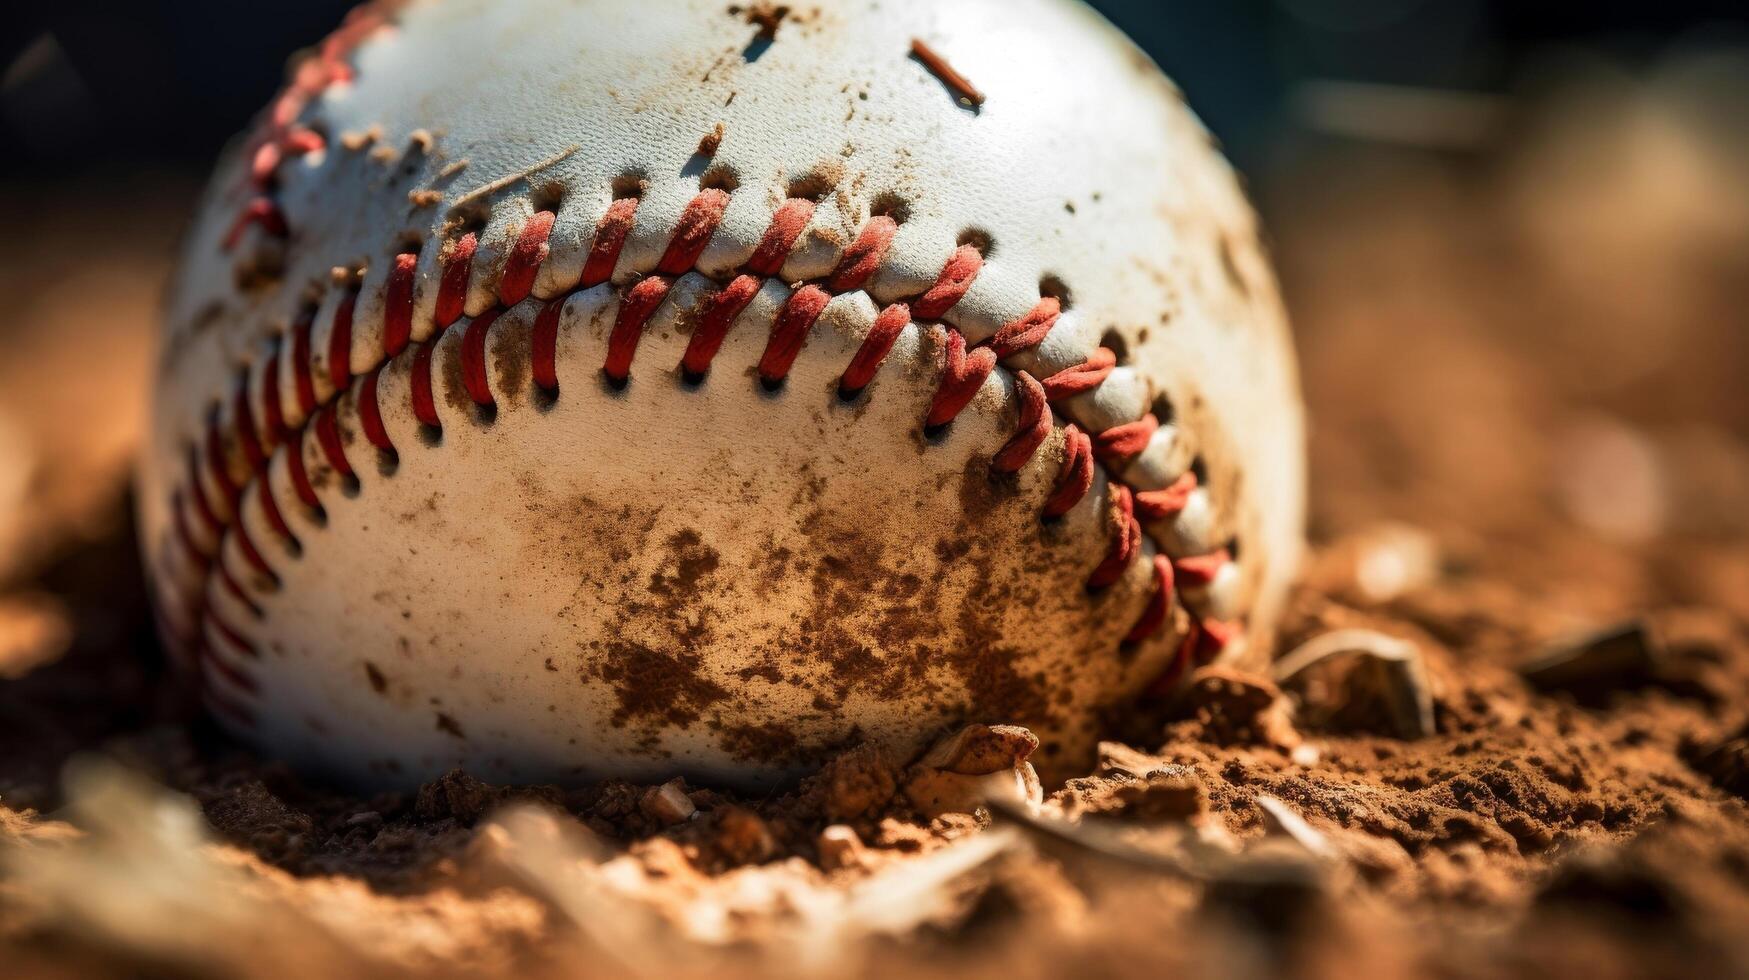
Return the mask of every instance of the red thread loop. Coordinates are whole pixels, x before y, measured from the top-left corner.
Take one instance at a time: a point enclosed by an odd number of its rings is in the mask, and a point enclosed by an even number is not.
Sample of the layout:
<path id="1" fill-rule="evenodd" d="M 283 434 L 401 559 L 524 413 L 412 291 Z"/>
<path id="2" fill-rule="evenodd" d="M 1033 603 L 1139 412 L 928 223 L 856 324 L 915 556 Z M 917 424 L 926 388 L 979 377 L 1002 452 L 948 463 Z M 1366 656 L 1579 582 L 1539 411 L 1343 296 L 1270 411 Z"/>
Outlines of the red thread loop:
<path id="1" fill-rule="evenodd" d="M 1195 472 L 1187 471 L 1168 487 L 1160 490 L 1138 491 L 1136 495 L 1137 513 L 1146 521 L 1161 521 L 1173 518 L 1183 511 L 1191 494 L 1199 486 Z"/>
<path id="2" fill-rule="evenodd" d="M 1100 461 L 1112 467 L 1120 466 L 1145 450 L 1152 436 L 1159 427 L 1157 420 L 1151 412 L 1137 420 L 1108 428 L 1095 437 L 1095 454 Z"/>
<path id="3" fill-rule="evenodd" d="M 345 390 L 351 379 L 350 357 L 351 353 L 351 335 L 357 295 L 356 291 L 349 291 L 337 307 L 330 334 L 328 349 L 328 368 L 330 383 L 335 391 Z"/>
<path id="4" fill-rule="evenodd" d="M 1153 559 L 1155 586 L 1147 605 L 1123 641 L 1124 645 L 1132 645 L 1140 642 L 1155 634 L 1163 627 L 1166 620 L 1174 587 L 1174 574 L 1170 561 L 1163 555 L 1157 554 Z"/>
<path id="5" fill-rule="evenodd" d="M 382 367 L 365 374 L 360 383 L 357 399 L 361 425 L 368 439 L 377 449 L 392 453 L 395 449 L 382 420 L 378 396 L 378 382 Z"/>
<path id="6" fill-rule="evenodd" d="M 773 325 L 767 345 L 758 364 L 758 374 L 764 386 L 770 389 L 782 384 L 804 344 L 809 331 L 832 297 L 817 285 L 809 284 L 793 292 L 780 311 Z"/>
<path id="7" fill-rule="evenodd" d="M 1044 507 L 1043 513 L 1046 518 L 1058 518 L 1065 514 L 1084 498 L 1091 488 L 1094 474 L 1094 464 L 1090 439 L 1072 422 L 1064 427 L 1064 459 L 1056 487 Z"/>
<path id="8" fill-rule="evenodd" d="M 1194 556 L 1177 559 L 1174 563 L 1178 580 L 1183 587 L 1191 588 L 1205 587 L 1212 583 L 1221 570 L 1231 561 L 1228 549 L 1223 548 L 1205 555 Z"/>
<path id="9" fill-rule="evenodd" d="M 332 468 L 346 478 L 355 478 L 355 473 L 345 455 L 343 443 L 339 431 L 335 404 L 331 403 L 320 411 L 316 417 L 315 427 L 319 445 Z"/>
<path id="10" fill-rule="evenodd" d="M 911 304 L 914 317 L 929 320 L 938 319 L 957 303 L 969 289 L 982 267 L 983 257 L 975 246 L 968 244 L 959 247 L 944 264 L 935 283 L 920 297 Z"/>
<path id="11" fill-rule="evenodd" d="M 585 287 L 591 287 L 607 281 L 611 277 L 626 239 L 632 227 L 639 202 L 638 198 L 631 197 L 614 200 L 597 226 L 595 237 L 578 285 Z"/>
<path id="12" fill-rule="evenodd" d="M 223 533 L 224 526 L 213 509 L 200 474 L 200 452 L 191 446 L 189 450 L 187 479 L 190 487 L 191 497 L 197 512 L 212 535 L 216 538 Z"/>
<path id="13" fill-rule="evenodd" d="M 414 286 L 417 257 L 416 253 L 401 253 L 396 256 L 385 286 L 384 311 L 384 349 L 387 356 L 392 357 L 400 353 L 410 341 L 414 300 Z"/>
<path id="14" fill-rule="evenodd" d="M 280 238 L 286 237 L 290 232 L 283 212 L 273 200 L 263 195 L 251 200 L 238 216 L 224 238 L 223 246 L 227 251 L 235 248 L 250 225 L 259 225 L 265 233 Z"/>
<path id="15" fill-rule="evenodd" d="M 282 342 L 275 341 L 263 369 L 262 401 L 264 417 L 270 442 L 276 445 L 286 439 L 288 429 L 285 423 L 281 398 L 280 378 Z"/>
<path id="16" fill-rule="evenodd" d="M 410 376 L 411 401 L 415 416 L 421 424 L 433 428 L 441 428 L 441 420 L 436 411 L 431 364 L 437 339 L 433 339 L 415 347 Z"/>
<path id="17" fill-rule="evenodd" d="M 1052 427 L 1052 417 L 1047 405 L 1042 386 L 1026 371 L 1018 371 L 1014 377 L 1019 405 L 1016 433 L 993 458 L 992 467 L 999 472 L 1015 472 L 1028 462 L 1049 435 Z"/>
<path id="18" fill-rule="evenodd" d="M 563 296 L 545 304 L 537 316 L 532 330 L 531 345 L 532 375 L 537 386 L 550 393 L 558 390 L 558 380 L 556 374 L 556 346 L 557 334 L 564 305 L 566 301 Z"/>
<path id="19" fill-rule="evenodd" d="M 226 504 L 234 511 L 239 490 L 230 473 L 228 460 L 220 430 L 218 409 L 216 404 L 209 418 L 206 440 L 206 451 L 208 466 L 211 472 L 216 486 Z"/>
<path id="20" fill-rule="evenodd" d="M 299 316 L 292 329 L 292 351 L 291 356 L 295 390 L 300 411 L 306 419 L 315 412 L 318 404 L 314 387 L 311 350 L 315 311 L 307 307 Z"/>
<path id="21" fill-rule="evenodd" d="M 1191 659 L 1198 664 L 1207 664 L 1218 658 L 1243 632 L 1241 624 L 1211 619 L 1204 619 L 1196 622 L 1187 642 L 1191 649 Z"/>
<path id="22" fill-rule="evenodd" d="M 1004 359 L 1041 343 L 1055 325 L 1060 314 L 1060 301 L 1053 297 L 1045 297 L 1028 313 L 1002 327 L 989 339 L 989 345 L 999 358 Z"/>
<path id="23" fill-rule="evenodd" d="M 649 276 L 639 281 L 623 296 L 609 340 L 608 351 L 602 370 L 615 385 L 623 385 L 629 378 L 629 372 L 644 325 L 665 297 L 672 283 L 672 279 L 662 276 Z"/>
<path id="24" fill-rule="evenodd" d="M 485 348 L 488 331 L 499 315 L 499 310 L 494 309 L 474 318 L 465 330 L 460 347 L 460 360 L 464 385 L 470 397 L 476 405 L 483 408 L 495 405 L 495 400 L 490 388 L 486 367 Z"/>
<path id="25" fill-rule="evenodd" d="M 435 319 L 437 327 L 444 328 L 457 321 L 464 313 L 473 259 L 479 242 L 476 233 L 470 231 L 448 246 L 441 257 L 442 272 L 435 307 Z"/>
<path id="26" fill-rule="evenodd" d="M 842 293 L 860 288 L 879 266 L 897 231 L 897 223 L 892 217 L 876 216 L 865 225 L 855 241 L 844 250 L 837 267 L 827 283 L 827 288 L 834 293 Z"/>
<path id="27" fill-rule="evenodd" d="M 216 612 L 208 610 L 207 617 L 221 637 L 241 653 L 252 658 L 258 657 L 257 651 L 241 633 L 227 623 Z M 217 659 L 208 657 L 206 662 L 217 663 Z"/>
<path id="28" fill-rule="evenodd" d="M 499 299 L 502 306 L 512 306 L 529 296 L 540 268 L 550 254 L 549 236 L 557 216 L 551 210 L 542 210 L 530 216 L 522 228 L 505 261 L 499 284 Z"/>
<path id="29" fill-rule="evenodd" d="M 813 214 L 816 206 L 814 201 L 804 198 L 789 198 L 774 214 L 766 231 L 747 264 L 748 270 L 758 276 L 772 276 L 778 273 Z"/>
<path id="30" fill-rule="evenodd" d="M 721 220 L 729 200 L 728 194 L 721 189 L 708 188 L 695 195 L 682 212 L 666 251 L 658 263 L 657 271 L 668 276 L 678 276 L 691 269 L 707 246 Z"/>
<path id="31" fill-rule="evenodd" d="M 238 519 L 231 528 L 232 535 L 245 559 L 254 571 L 274 589 L 280 585 L 278 577 L 261 554 L 248 533 L 245 522 Z"/>
<path id="32" fill-rule="evenodd" d="M 852 398 L 870 383 L 902 331 L 912 321 L 908 304 L 894 303 L 885 308 L 877 317 L 852 360 L 841 376 L 839 386 L 840 397 Z"/>
<path id="33" fill-rule="evenodd" d="M 763 281 L 754 275 L 743 274 L 737 277 L 726 286 L 710 295 L 696 319 L 694 328 L 681 362 L 682 374 L 694 381 L 701 379 L 708 371 L 711 363 L 719 351 L 728 331 L 761 287 Z"/>
<path id="34" fill-rule="evenodd" d="M 1116 367 L 1115 353 L 1108 348 L 1100 347 L 1094 350 L 1084 362 L 1064 369 L 1042 380 L 1049 402 L 1056 403 L 1095 388 L 1105 380 Z"/>
<path id="35" fill-rule="evenodd" d="M 299 543 L 286 522 L 271 492 L 271 485 L 266 473 L 259 475 L 256 482 L 258 500 L 268 523 L 277 534 L 294 549 L 299 547 Z"/>
<path id="36" fill-rule="evenodd" d="M 943 373 L 925 420 L 925 430 L 937 429 L 953 421 L 972 399 L 996 365 L 996 356 L 987 348 L 978 348 L 968 353 L 964 337 L 958 331 L 948 330 L 946 334 L 946 347 Z"/>
<path id="37" fill-rule="evenodd" d="M 286 448 L 288 468 L 295 494 L 307 508 L 318 513 L 323 511 L 308 474 L 304 458 L 303 438 L 303 430 L 299 429 Z"/>
<path id="38" fill-rule="evenodd" d="M 1090 589 L 1102 589 L 1117 581 L 1133 561 L 1140 549 L 1141 531 L 1133 512 L 1133 500 L 1130 489 L 1123 484 L 1110 482 L 1108 492 L 1116 514 L 1116 525 L 1109 550 L 1105 558 L 1089 577 L 1087 584 Z"/>
<path id="39" fill-rule="evenodd" d="M 234 398 L 234 424 L 248 469 L 252 472 L 265 464 L 266 456 L 254 422 L 249 396 L 248 374 L 246 368 L 239 378 Z"/>

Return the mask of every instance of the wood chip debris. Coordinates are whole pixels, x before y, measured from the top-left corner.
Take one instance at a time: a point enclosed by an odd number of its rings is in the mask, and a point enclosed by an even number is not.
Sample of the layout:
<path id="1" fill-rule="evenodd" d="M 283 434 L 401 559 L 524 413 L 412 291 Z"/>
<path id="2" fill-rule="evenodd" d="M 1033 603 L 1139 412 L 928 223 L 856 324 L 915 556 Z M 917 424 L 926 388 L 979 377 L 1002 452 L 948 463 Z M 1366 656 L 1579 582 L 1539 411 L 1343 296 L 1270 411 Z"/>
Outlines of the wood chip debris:
<path id="1" fill-rule="evenodd" d="M 973 107 L 981 107 L 985 100 L 985 95 L 925 42 L 917 37 L 911 40 L 911 53 L 952 92 L 957 100 Z"/>

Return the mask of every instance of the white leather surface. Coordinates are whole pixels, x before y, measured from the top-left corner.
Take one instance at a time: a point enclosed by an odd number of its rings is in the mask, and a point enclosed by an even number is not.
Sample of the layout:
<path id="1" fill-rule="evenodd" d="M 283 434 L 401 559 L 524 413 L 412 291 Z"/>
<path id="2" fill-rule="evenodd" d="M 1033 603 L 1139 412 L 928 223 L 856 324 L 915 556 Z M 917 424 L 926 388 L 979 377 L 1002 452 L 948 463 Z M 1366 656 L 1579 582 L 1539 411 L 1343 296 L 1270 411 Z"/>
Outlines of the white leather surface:
<path id="1" fill-rule="evenodd" d="M 734 782 L 769 782 L 858 733 L 910 748 L 961 717 L 1034 725 L 1065 767 L 1091 751 L 1095 712 L 1131 699 L 1170 659 L 1185 616 L 1134 650 L 1119 646 L 1149 596 L 1154 547 L 1181 558 L 1239 541 L 1240 563 L 1186 600 L 1195 614 L 1243 621 L 1260 652 L 1300 549 L 1303 425 L 1284 319 L 1246 204 L 1200 127 L 1147 59 L 1084 7 L 1054 0 L 828 2 L 784 22 L 768 45 L 717 0 L 652 3 L 455 0 L 408 5 L 350 54 L 356 79 L 329 87 L 300 120 L 327 137 L 327 149 L 282 163 L 275 197 L 291 230 L 284 241 L 255 227 L 230 251 L 221 242 L 250 193 L 239 154 L 223 163 L 191 234 L 167 318 L 151 446 L 142 465 L 142 530 L 170 632 L 201 633 L 256 680 L 251 693 L 208 666 L 225 697 L 248 705 L 260 741 L 305 763 L 367 780 L 409 782 L 464 762 L 497 779 L 687 772 Z M 448 329 L 436 354 L 442 443 L 422 444 L 406 395 L 407 354 L 384 371 L 379 396 L 400 460 L 384 477 L 345 394 L 338 413 L 360 481 L 355 497 L 321 486 L 325 527 L 298 506 L 279 450 L 267 478 L 301 548 L 288 552 L 246 491 L 240 520 L 281 581 L 252 583 L 235 534 L 210 535 L 189 514 L 188 457 L 216 412 L 226 467 L 250 483 L 231 396 L 243 371 L 253 392 L 277 389 L 287 425 L 303 426 L 288 350 L 296 317 L 313 306 L 315 393 L 329 401 L 327 340 L 350 279 L 359 283 L 349 356 L 354 375 L 383 362 L 384 287 L 395 253 L 419 245 L 414 340 L 431 337 L 444 243 L 478 230 L 466 312 L 492 308 L 506 252 L 535 210 L 557 212 L 533 297 L 491 328 L 496 418 L 475 420 L 452 368 L 464 321 Z M 1107 473 L 1060 526 L 1038 521 L 1063 456 L 1059 430 L 1011 483 L 992 490 L 987 461 L 1014 432 L 1013 370 L 1044 376 L 1082 361 L 1103 338 L 1123 349 L 1124 367 L 1059 410 L 1095 432 L 1170 401 L 1175 418 L 1116 477 L 1141 490 L 1164 488 L 1200 458 L 1208 478 L 1178 519 L 1149 527 L 1142 555 L 1113 588 L 1093 596 L 1082 585 L 1110 544 Z M 913 324 L 857 406 L 839 405 L 834 386 L 880 306 L 921 294 L 962 241 L 986 243 L 984 268 L 942 322 L 976 343 L 1062 285 L 1068 308 L 1043 344 L 1008 358 L 940 442 L 924 441 L 918 425 L 940 378 L 940 326 Z M 821 202 L 784 268 L 737 322 L 703 387 L 683 387 L 675 372 L 696 300 L 745 263 L 786 197 L 818 193 Z M 653 270 L 701 183 L 731 188 L 729 207 L 692 275 L 679 280 L 647 330 L 623 393 L 597 381 L 618 291 Z M 768 395 L 750 377 L 788 283 L 827 276 L 874 211 L 903 217 L 894 244 L 865 288 L 838 296 L 813 328 L 784 390 Z M 526 332 L 540 301 L 570 293 L 608 204 L 635 186 L 641 201 L 611 284 L 572 295 L 561 332 L 559 399 L 537 410 L 526 374 Z M 172 500 L 261 609 L 258 618 L 174 545 Z M 987 95 L 974 113 L 908 52 L 920 37 Z M 205 613 L 248 635 L 258 658 L 241 657 Z M 696 151 L 718 123 L 724 136 L 712 158 Z M 261 377 L 277 344 L 277 385 Z"/>

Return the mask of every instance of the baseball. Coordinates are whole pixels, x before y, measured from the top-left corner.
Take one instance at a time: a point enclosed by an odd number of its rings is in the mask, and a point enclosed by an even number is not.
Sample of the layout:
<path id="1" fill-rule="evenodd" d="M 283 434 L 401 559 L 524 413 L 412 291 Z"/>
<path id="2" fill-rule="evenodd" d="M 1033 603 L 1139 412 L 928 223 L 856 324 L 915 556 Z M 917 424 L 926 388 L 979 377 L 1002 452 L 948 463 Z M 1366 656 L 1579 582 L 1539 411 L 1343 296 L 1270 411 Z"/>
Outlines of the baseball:
<path id="1" fill-rule="evenodd" d="M 1276 287 L 1238 183 L 1177 91 L 1140 51 L 1091 11 L 1067 0 L 838 0 L 811 5 L 450 0 L 364 7 L 292 66 L 285 87 L 221 162 L 190 230 L 165 317 L 140 493 L 141 532 L 161 627 L 218 721 L 271 755 L 358 785 L 407 786 L 461 765 L 489 780 L 558 782 L 681 775 L 737 786 L 771 786 L 858 740 L 910 753 L 962 721 L 1013 722 L 1037 732 L 1046 775 L 1085 764 L 1112 713 L 1171 692 L 1197 664 L 1263 657 L 1301 544 L 1304 433 L 1293 356 Z"/>

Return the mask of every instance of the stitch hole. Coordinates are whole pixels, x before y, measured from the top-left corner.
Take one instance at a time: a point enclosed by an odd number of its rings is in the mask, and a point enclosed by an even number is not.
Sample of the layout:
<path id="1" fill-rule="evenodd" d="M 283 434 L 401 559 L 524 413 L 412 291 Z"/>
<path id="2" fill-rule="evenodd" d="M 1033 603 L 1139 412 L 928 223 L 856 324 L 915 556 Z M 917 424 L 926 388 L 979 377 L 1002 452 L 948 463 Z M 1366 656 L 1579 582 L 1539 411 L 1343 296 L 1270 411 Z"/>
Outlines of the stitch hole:
<path id="1" fill-rule="evenodd" d="M 386 478 L 394 476 L 399 466 L 399 453 L 393 449 L 376 449 L 376 466 L 378 474 Z"/>
<path id="2" fill-rule="evenodd" d="M 932 446 L 938 446 L 942 444 L 952 426 L 952 421 L 934 425 L 925 425 L 921 431 L 926 443 Z"/>
<path id="3" fill-rule="evenodd" d="M 428 448 L 436 448 L 443 446 L 444 434 L 442 427 L 425 423 L 420 423 L 417 430 L 416 436 L 422 445 Z"/>
<path id="4" fill-rule="evenodd" d="M 641 198 L 647 189 L 647 179 L 644 174 L 636 172 L 628 172 L 614 178 L 612 182 L 612 195 L 615 200 Z"/>
<path id="5" fill-rule="evenodd" d="M 732 193 L 739 187 L 739 177 L 728 165 L 714 164 L 704 172 L 700 179 L 699 184 L 701 190 L 720 190 L 726 193 Z"/>
<path id="6" fill-rule="evenodd" d="M 424 236 L 417 232 L 409 230 L 402 232 L 395 240 L 393 254 L 411 254 L 416 256 L 421 253 L 425 242 Z"/>
<path id="7" fill-rule="evenodd" d="M 695 391 L 702 387 L 708 376 L 708 372 L 698 372 L 682 367 L 678 373 L 679 383 L 684 390 Z"/>
<path id="8" fill-rule="evenodd" d="M 559 388 L 554 388 L 549 390 L 538 384 L 530 384 L 530 401 L 533 408 L 542 415 L 551 411 L 557 404 L 559 397 Z"/>
<path id="9" fill-rule="evenodd" d="M 1106 331 L 1100 337 L 1099 345 L 1112 351 L 1115 357 L 1116 365 L 1123 366 L 1129 364 L 1129 354 L 1127 342 L 1117 330 L 1113 328 Z"/>
<path id="10" fill-rule="evenodd" d="M 969 228 L 962 231 L 956 239 L 956 244 L 961 246 L 970 245 L 976 249 L 983 257 L 988 258 L 992 255 L 994 247 L 994 241 L 988 232 L 977 228 Z"/>
<path id="11" fill-rule="evenodd" d="M 599 371 L 599 377 L 606 391 L 616 395 L 622 393 L 629 387 L 630 377 L 629 373 L 622 377 L 616 377 L 604 368 Z"/>
<path id="12" fill-rule="evenodd" d="M 1151 404 L 1150 411 L 1161 426 L 1165 426 L 1174 423 L 1176 419 L 1176 412 L 1172 400 L 1166 393 L 1163 392 L 1156 396 Z"/>
<path id="13" fill-rule="evenodd" d="M 860 401 L 867 390 L 866 386 L 853 389 L 845 387 L 841 382 L 836 388 L 836 396 L 839 403 L 845 405 L 852 405 Z"/>
<path id="14" fill-rule="evenodd" d="M 1039 285 L 1039 291 L 1042 298 L 1054 298 L 1058 301 L 1060 310 L 1067 311 L 1072 305 L 1072 297 L 1071 292 L 1064 280 L 1053 274 L 1048 274 L 1040 278 Z"/>
<path id="15" fill-rule="evenodd" d="M 817 203 L 829 194 L 835 186 L 835 182 L 820 173 L 808 173 L 789 182 L 786 193 L 786 197 L 806 199 Z"/>
<path id="16" fill-rule="evenodd" d="M 772 378 L 758 377 L 758 388 L 767 396 L 775 396 L 780 394 L 785 390 L 787 383 L 787 376 Z"/>
<path id="17" fill-rule="evenodd" d="M 355 474 L 339 474 L 338 479 L 338 486 L 342 495 L 349 499 L 356 499 L 361 491 L 361 482 Z"/>
<path id="18" fill-rule="evenodd" d="M 534 212 L 547 211 L 558 212 L 564 201 L 566 187 L 561 183 L 554 181 L 549 181 L 532 188 L 529 195 L 529 203 Z"/>
<path id="19" fill-rule="evenodd" d="M 874 197 L 870 209 L 870 217 L 888 217 L 897 224 L 904 224 L 910 216 L 910 204 L 906 199 L 894 192 L 881 192 Z"/>
<path id="20" fill-rule="evenodd" d="M 486 405 L 472 404 L 470 410 L 471 417 L 475 424 L 482 427 L 488 427 L 494 424 L 498 415 L 498 405 L 494 402 Z"/>

